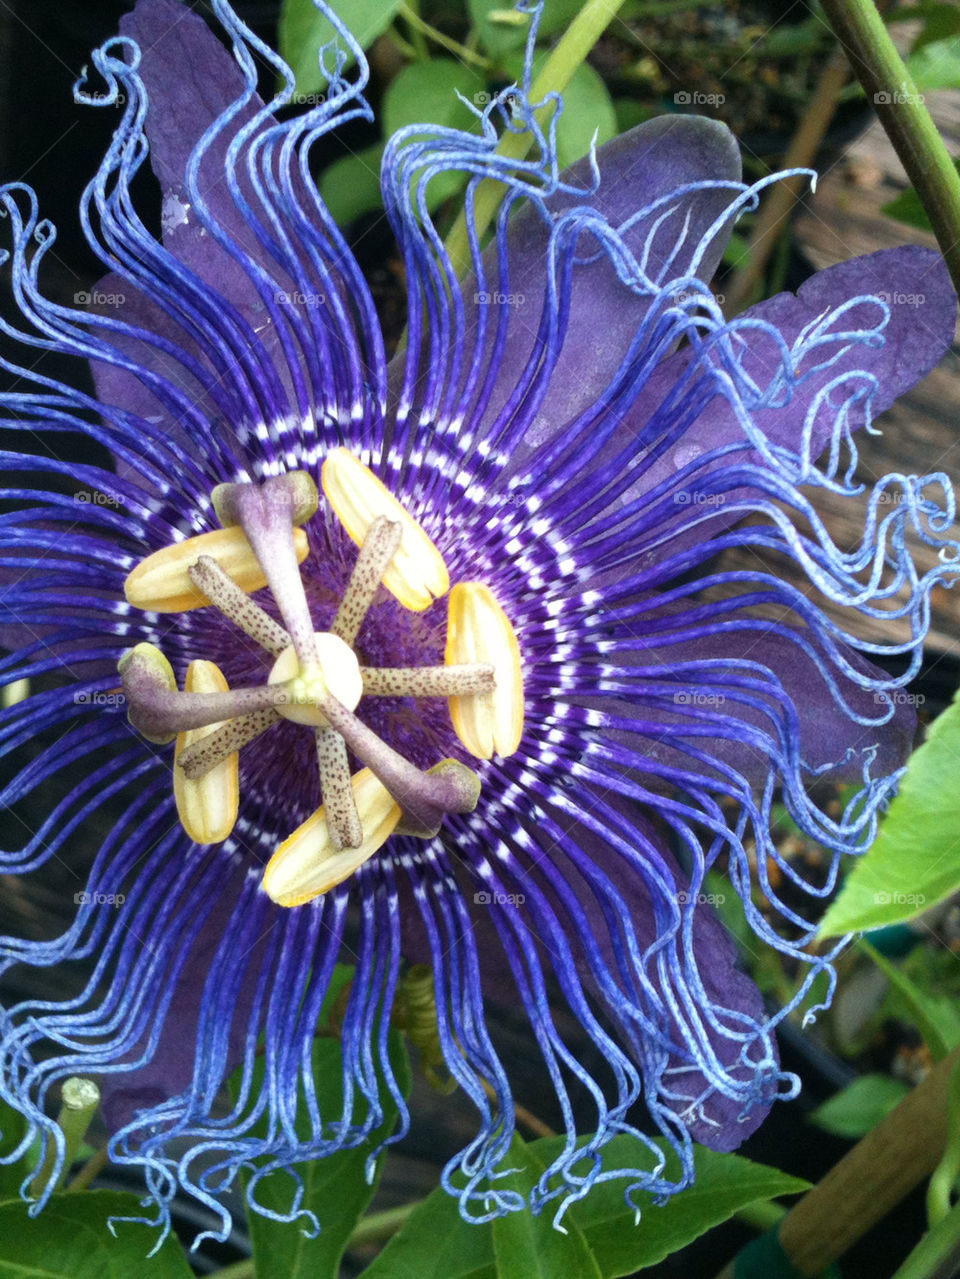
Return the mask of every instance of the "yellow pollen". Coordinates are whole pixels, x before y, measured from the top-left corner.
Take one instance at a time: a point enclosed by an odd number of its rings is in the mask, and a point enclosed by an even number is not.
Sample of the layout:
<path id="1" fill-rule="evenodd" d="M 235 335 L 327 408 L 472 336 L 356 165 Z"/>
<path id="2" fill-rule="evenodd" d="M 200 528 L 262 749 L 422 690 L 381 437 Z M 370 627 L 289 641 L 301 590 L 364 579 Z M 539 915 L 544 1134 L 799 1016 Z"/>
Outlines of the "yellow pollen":
<path id="1" fill-rule="evenodd" d="M 267 580 L 245 535 L 238 525 L 195 536 L 163 548 L 142 560 L 127 577 L 124 588 L 128 603 L 139 609 L 156 612 L 180 612 L 206 606 L 210 601 L 195 588 L 188 571 L 202 555 L 212 556 L 223 570 L 243 591 L 249 593 L 267 586 Z M 298 527 L 293 533 L 298 563 L 302 563 L 310 552 L 306 533 Z"/>
<path id="2" fill-rule="evenodd" d="M 322 468 L 321 481 L 325 496 L 352 540 L 361 547 L 373 522 L 381 515 L 402 525 L 401 543 L 383 575 L 383 585 L 407 608 L 413 611 L 423 611 L 449 590 L 450 579 L 443 557 L 428 535 L 373 473 L 346 449 L 338 448 L 327 455 Z"/>
<path id="3" fill-rule="evenodd" d="M 336 851 L 330 838 L 323 806 L 319 808 L 278 847 L 265 869 L 261 887 L 274 902 L 283 907 L 300 906 L 330 890 L 350 876 L 386 842 L 400 820 L 401 810 L 387 790 L 369 769 L 363 769 L 351 778 L 351 786 L 363 832 L 363 841 L 359 847 Z"/>
<path id="4" fill-rule="evenodd" d="M 493 691 L 449 698 L 449 706 L 454 729 L 466 749 L 476 758 L 489 759 L 494 755 L 509 756 L 517 750 L 524 728 L 524 695 L 520 649 L 514 628 L 489 588 L 478 582 L 467 582 L 454 585 L 449 596 L 447 640 L 445 654 L 446 664 L 477 663 L 493 665 L 495 685 Z"/>
<path id="5" fill-rule="evenodd" d="M 176 740 L 173 776 L 174 797 L 180 821 L 189 837 L 199 844 L 220 843 L 228 837 L 236 821 L 239 807 L 239 755 L 234 751 L 199 779 L 188 779 L 177 763 L 183 751 L 221 727 L 218 722 L 204 727 L 179 733 Z M 184 688 L 187 693 L 229 692 L 227 682 L 217 665 L 210 661 L 194 660 L 188 667 Z"/>
<path id="6" fill-rule="evenodd" d="M 288 684 L 289 702 L 277 706 L 278 713 L 297 723 L 314 726 L 327 726 L 327 720 L 315 704 L 329 692 L 351 711 L 358 705 L 363 691 L 363 680 L 358 661 L 350 647 L 338 636 L 330 632 L 314 632 L 316 665 L 302 668 L 292 645 L 286 647 L 276 660 L 268 678 L 268 684 Z"/>

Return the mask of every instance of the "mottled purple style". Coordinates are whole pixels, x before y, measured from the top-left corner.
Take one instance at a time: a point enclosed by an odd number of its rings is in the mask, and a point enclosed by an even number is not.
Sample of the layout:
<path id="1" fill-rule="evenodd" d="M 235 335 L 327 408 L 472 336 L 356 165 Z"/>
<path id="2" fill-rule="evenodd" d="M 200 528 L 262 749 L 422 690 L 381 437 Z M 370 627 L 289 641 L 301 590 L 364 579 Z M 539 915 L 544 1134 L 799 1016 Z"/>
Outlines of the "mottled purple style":
<path id="1" fill-rule="evenodd" d="M 117 470 L 6 451 L 0 466 L 37 477 L 0 521 L 1 624 L 20 650 L 2 662 L 4 679 L 31 677 L 38 692 L 0 714 L 3 751 L 35 744 L 4 805 L 44 786 L 59 796 L 37 834 L 0 854 L 0 870 L 38 874 L 49 857 L 76 858 L 88 818 L 116 795 L 126 807 L 96 857 L 73 927 L 54 942 L 0 938 L 0 963 L 94 972 L 73 997 L 1 1012 L 0 1092 L 47 1142 L 59 1138 L 46 1112 L 61 1080 L 82 1073 L 102 1082 L 114 1161 L 142 1165 L 159 1223 L 178 1187 L 227 1217 L 219 1192 L 241 1167 L 257 1169 L 247 1193 L 256 1210 L 259 1177 L 361 1142 L 380 1121 L 386 1088 L 409 1123 L 385 1050 L 391 1006 L 406 961 L 432 963 L 446 1066 L 479 1113 L 477 1136 L 443 1173 L 465 1216 L 482 1221 L 524 1205 L 498 1180 L 515 1127 L 510 1082 L 485 1025 L 486 1000 L 524 1007 L 570 1139 L 531 1197 L 557 1214 L 603 1176 L 603 1143 L 642 1122 L 679 1152 L 682 1176 L 670 1179 L 648 1137 L 625 1189 L 667 1194 L 691 1181 L 693 1140 L 732 1150 L 798 1082 L 779 1068 L 771 1017 L 709 904 L 708 871 L 723 870 L 758 937 L 806 965 L 800 1000 L 830 960 L 805 953 L 812 930 L 800 903 L 830 891 L 842 856 L 867 847 L 912 743 L 915 714 L 897 690 L 917 671 L 932 588 L 955 580 L 954 491 L 945 475 L 883 477 L 872 487 L 860 544 L 838 548 L 815 512 L 818 489 L 857 501 L 855 433 L 935 365 L 952 339 L 956 301 L 938 255 L 911 247 L 852 260 L 728 321 L 707 287 L 738 212 L 756 205 L 728 130 L 707 118 L 666 117 L 641 126 L 559 175 L 552 135 L 502 95 L 478 116 L 474 134 L 429 126 L 405 128 L 386 147 L 382 189 L 410 289 L 407 345 L 389 366 L 372 296 L 311 178 L 310 145 L 342 122 L 371 114 L 361 95 L 367 64 L 345 30 L 361 72 L 348 84 L 327 49 L 331 90 L 311 111 L 277 122 L 294 89 L 287 69 L 217 0 L 226 45 L 178 0 L 143 0 L 94 59 L 99 83 L 77 86 L 78 102 L 123 102 L 121 124 L 80 209 L 87 236 L 109 272 L 96 292 L 124 296 L 120 306 L 63 307 L 43 298 L 36 274 L 55 234 L 22 184 L 0 189 L 20 324 L 2 331 L 27 350 L 2 362 L 19 381 L 1 425 L 27 433 L 80 432 L 110 450 Z M 277 844 L 319 804 L 312 736 L 283 720 L 241 755 L 241 820 L 223 846 L 196 847 L 174 820 L 170 748 L 142 741 L 113 697 L 120 654 L 141 640 L 160 645 L 181 681 L 190 658 L 216 660 L 232 687 L 262 684 L 270 661 L 213 609 L 158 617 L 124 603 L 123 579 L 145 554 L 218 525 L 209 500 L 214 485 L 318 468 L 336 445 L 364 459 L 437 543 L 455 581 L 485 581 L 514 625 L 524 661 L 526 727 L 517 753 L 485 763 L 464 755 L 443 702 L 364 698 L 363 721 L 420 768 L 452 755 L 478 770 L 483 790 L 474 813 L 448 816 L 436 838 L 393 837 L 353 878 L 308 906 L 283 911 L 260 891 L 261 868 Z M 473 277 L 461 287 L 420 197 L 431 174 L 469 173 L 468 211 L 479 179 L 498 178 L 506 190 L 489 250 L 471 238 Z M 383 592 L 359 632 L 360 659 L 376 667 L 442 663 L 447 603 L 413 615 Z M 357 971 L 343 1019 L 344 1113 L 319 1113 L 310 1068 L 311 1037 L 346 932 Z M 328 509 L 311 520 L 304 583 L 317 630 L 330 625 L 357 553 Z M 832 854 L 825 885 L 807 886 L 770 840 L 774 801 Z M 95 397 L 31 372 L 36 351 L 51 348 L 93 362 Z M 163 243 L 140 221 L 129 184 L 148 157 L 163 191 Z M 592 1043 L 593 1075 L 566 1043 L 547 996 L 560 998 Z M 883 645 L 855 639 L 860 616 L 901 618 L 910 641 Z M 495 150 L 503 126 L 535 132 L 529 160 L 507 162 Z M 861 783 L 842 816 L 819 806 L 819 779 Z M 812 589 L 803 595 L 765 567 L 781 552 L 804 569 Z M 937 568 L 919 573 L 906 536 L 944 548 Z M 254 93 L 262 59 L 285 87 L 267 107 Z M 586 1145 L 576 1146 L 571 1089 L 591 1103 Z M 715 557 L 728 546 L 758 551 L 739 572 L 718 570 Z M 234 1067 L 244 1081 L 232 1110 L 214 1104 Z M 64 793 L 57 773 L 86 758 L 88 772 Z M 894 680 L 867 658 L 907 654 Z M 110 500 L 82 505 L 62 493 L 77 484 Z M 752 884 L 772 902 L 768 915 L 752 904 Z M 293 1190 L 286 1221 L 305 1216 Z"/>

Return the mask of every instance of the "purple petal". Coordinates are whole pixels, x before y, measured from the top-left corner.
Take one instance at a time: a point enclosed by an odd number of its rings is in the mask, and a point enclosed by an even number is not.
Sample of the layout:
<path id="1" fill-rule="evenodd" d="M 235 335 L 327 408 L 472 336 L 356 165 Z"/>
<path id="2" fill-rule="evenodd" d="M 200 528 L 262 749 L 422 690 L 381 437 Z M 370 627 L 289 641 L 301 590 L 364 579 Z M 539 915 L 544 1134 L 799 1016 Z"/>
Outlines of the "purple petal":
<path id="1" fill-rule="evenodd" d="M 163 194 L 163 242 L 177 258 L 233 305 L 262 321 L 265 309 L 248 275 L 200 224 L 187 199 L 185 176 L 191 154 L 207 128 L 248 91 L 241 68 L 203 20 L 177 0 L 138 0 L 135 10 L 120 21 L 121 32 L 137 42 L 141 51 L 140 73 L 150 102 L 145 121 L 151 164 Z M 210 213 L 237 244 L 258 260 L 264 255 L 262 249 L 234 203 L 226 179 L 228 146 L 236 133 L 264 107 L 255 93 L 211 143 L 198 170 L 198 186 Z"/>
<path id="2" fill-rule="evenodd" d="M 121 33 L 137 43 L 141 51 L 140 74 L 150 99 L 146 122 L 151 164 L 164 193 L 183 191 L 186 168 L 194 148 L 206 129 L 246 92 L 246 82 L 239 65 L 198 14 L 178 0 L 138 0 L 133 13 L 125 15 L 120 22 Z M 212 148 L 203 171 L 210 177 L 203 192 L 213 205 L 221 196 L 225 213 L 233 210 L 223 178 L 223 143 Z M 233 129 L 251 119 L 264 104 L 256 97 L 239 112 Z M 214 208 L 219 217 L 220 205 Z"/>
<path id="3" fill-rule="evenodd" d="M 741 170 L 739 149 L 731 132 L 718 121 L 696 116 L 661 116 L 622 134 L 597 151 L 601 182 L 595 195 L 579 199 L 560 194 L 547 201 L 552 214 L 587 203 L 617 227 L 640 209 L 684 185 L 707 180 L 738 182 Z M 548 392 L 524 444 L 535 448 L 595 399 L 614 374 L 649 306 L 649 300 L 635 296 L 622 284 L 606 255 L 575 269 L 568 328 Z M 498 389 L 488 413 L 496 411 L 513 388 L 529 357 L 545 295 L 545 266 L 548 229 L 532 208 L 520 214 L 508 235 L 510 262 L 510 291 L 523 297 L 500 368 Z M 685 247 L 669 267 L 670 276 L 683 276 L 702 236 L 730 203 L 730 190 L 707 190 L 680 197 L 669 227 L 674 228 L 688 220 Z M 696 273 L 708 282 L 720 261 L 730 229 L 728 224 L 712 241 Z M 674 248 L 677 236 L 673 229 L 656 241 L 646 269 L 654 277 L 665 266 L 665 254 Z M 588 156 L 566 171 L 562 179 L 583 190 L 591 181 Z M 650 227 L 645 223 L 623 236 L 628 247 L 638 254 Z M 594 246 L 584 243 L 586 253 Z"/>
<path id="4" fill-rule="evenodd" d="M 111 273 L 101 279 L 94 288 L 94 295 L 120 297 L 123 301 L 106 313 L 128 325 L 159 337 L 199 359 L 197 349 L 177 323 L 143 293 L 135 289 L 122 277 Z M 180 444 L 189 448 L 189 440 L 170 418 L 168 412 L 139 377 L 125 369 L 102 361 L 90 360 L 97 398 L 104 404 L 122 407 L 124 411 L 154 423 L 167 422 L 167 430 L 175 433 Z M 163 378 L 185 394 L 210 419 L 216 418 L 216 410 L 205 390 L 179 361 L 154 345 L 133 337 L 113 333 L 110 343 L 126 358 Z M 124 474 L 128 468 L 119 463 L 120 474 Z"/>
<path id="5" fill-rule="evenodd" d="M 593 195 L 556 194 L 545 201 L 551 214 L 588 204 L 617 228 L 638 211 L 684 185 L 704 181 L 733 184 L 740 180 L 740 153 L 732 133 L 718 121 L 696 116 L 664 116 L 637 126 L 597 150 L 600 185 Z M 595 261 L 576 266 L 568 327 L 551 383 L 521 450 L 523 457 L 594 400 L 619 365 L 650 303 L 634 294 L 620 280 L 604 254 Z M 489 292 L 505 291 L 523 299 L 511 312 L 509 337 L 484 421 L 492 421 L 516 385 L 533 349 L 545 295 L 545 268 L 549 229 L 535 209 L 528 207 L 510 222 L 507 232 L 509 283 L 498 280 L 495 244 L 483 256 Z M 656 277 L 682 236 L 683 242 L 669 269 L 671 275 L 684 275 L 700 240 L 731 201 L 730 189 L 707 189 L 678 197 L 672 215 L 654 239 L 647 261 L 648 272 Z M 730 229 L 726 225 L 707 246 L 696 273 L 706 281 L 712 276 L 722 256 Z M 476 332 L 477 284 L 472 277 L 463 283 L 467 350 Z M 585 191 L 591 184 L 590 158 L 586 156 L 561 174 L 562 181 Z M 651 228 L 646 222 L 624 233 L 624 242 L 639 255 Z M 582 236 L 579 251 L 589 258 L 596 248 L 591 236 Z M 391 370 L 395 382 L 402 378 L 403 354 L 394 359 Z"/>
<path id="6" fill-rule="evenodd" d="M 684 908 L 689 880 L 657 831 L 632 802 L 608 794 L 600 798 L 583 795 L 584 811 L 605 809 L 635 833 L 636 847 L 649 847 L 644 859 L 658 862 L 664 879 L 676 886 L 673 901 L 692 922 L 692 956 L 684 951 L 680 935 L 666 940 L 671 992 L 684 991 L 697 1008 L 684 1014 L 687 1022 L 701 1021 L 710 1050 L 738 1097 L 719 1091 L 704 1075 L 703 1049 L 665 1008 L 663 979 L 653 947 L 666 941 L 663 925 L 656 917 L 647 882 L 595 826 L 564 814 L 557 825 L 545 812 L 517 813 L 517 818 L 547 854 L 534 860 L 555 885 L 562 878 L 586 914 L 586 925 L 573 923 L 561 910 L 561 931 L 569 944 L 583 985 L 633 1041 L 632 1055 L 645 1076 L 646 1089 L 680 1117 L 694 1139 L 717 1150 L 733 1150 L 756 1129 L 770 1109 L 779 1077 L 775 1043 L 765 1028 L 768 1020 L 758 988 L 739 968 L 736 945 L 709 906 L 699 901 Z M 448 849 L 471 919 L 485 1001 L 512 1010 L 521 996 L 488 906 L 489 892 L 475 892 L 490 885 L 474 870 L 469 878 L 462 858 L 471 858 L 463 839 Z M 664 1004 L 655 1013 L 648 995 L 640 1006 L 636 992 L 620 973 L 608 921 L 593 887 L 574 863 L 584 857 L 606 881 L 608 901 L 612 894 L 629 912 L 639 955 L 650 954 L 644 974 Z M 409 891 L 401 894 L 403 953 L 410 961 L 430 963 L 430 953 L 422 935 L 417 908 Z M 639 1014 L 657 1017 L 659 1032 L 676 1046 L 653 1067 L 643 1032 L 623 1009 L 635 1006 Z M 544 956 L 557 952 L 557 937 L 542 931 L 528 905 L 504 908 L 518 913 L 524 930 L 539 938 Z M 738 1061 L 744 1038 L 758 1032 L 770 1043 L 763 1067 L 758 1072 L 756 1046 L 747 1063 Z M 616 999 L 601 987 L 594 971 L 598 958 L 620 991 Z M 709 1003 L 724 1030 L 710 1023 L 704 1004 Z M 576 1055 L 583 1045 L 569 1044 Z M 508 863 L 497 860 L 498 871 Z"/>
<path id="7" fill-rule="evenodd" d="M 885 410 L 901 395 L 912 388 L 936 366 L 953 340 L 958 300 L 940 252 L 911 244 L 854 258 L 816 273 L 800 287 L 796 295 L 784 292 L 747 310 L 746 316 L 775 324 L 788 342 L 795 340 L 801 329 L 821 314 L 865 293 L 889 301 L 889 318 L 882 347 L 853 346 L 842 360 L 801 387 L 787 408 L 767 413 L 777 425 L 766 428 L 770 439 L 792 446 L 797 441 L 804 412 L 816 390 L 840 372 L 854 367 L 873 374 L 878 382 L 872 405 L 874 416 Z M 874 327 L 878 311 L 874 303 L 862 303 L 844 314 L 845 328 Z M 746 367 L 762 377 L 762 357 L 752 353 Z"/>
<path id="8" fill-rule="evenodd" d="M 807 325 L 851 299 L 866 294 L 921 299 L 914 305 L 892 302 L 881 346 L 850 341 L 822 351 L 816 362 L 842 350 L 838 359 L 797 385 L 789 402 L 781 407 L 755 410 L 754 419 L 770 443 L 800 452 L 805 418 L 821 389 L 840 375 L 861 370 L 877 380 L 869 412 L 873 418 L 925 377 L 938 364 L 953 340 L 958 302 L 946 267 L 938 251 L 907 245 L 859 257 L 819 272 L 803 284 L 796 295 L 784 292 L 747 310 L 746 317 L 775 325 L 788 345 L 792 345 Z M 745 440 L 743 428 L 724 397 L 718 395 L 684 434 L 678 447 L 655 462 L 624 497 L 625 501 L 656 486 L 703 453 Z M 686 349 L 664 360 L 623 420 L 622 427 L 597 461 L 611 457 L 641 430 L 690 361 L 690 352 Z M 746 328 L 739 331 L 747 346 L 741 360 L 747 372 L 763 387 L 775 372 L 780 357 L 762 330 Z M 866 301 L 846 311 L 834 330 L 874 329 L 879 317 L 877 305 Z M 832 416 L 820 414 L 811 439 L 809 458 L 814 462 L 829 442 L 834 424 Z M 715 535 L 743 514 L 717 506 L 711 510 L 710 535 Z M 859 430 L 866 422 L 863 405 L 853 407 L 848 422 L 851 431 Z M 705 463 L 702 475 L 725 464 L 720 461 Z M 763 465 L 758 455 L 752 451 L 741 460 Z M 692 533 L 697 540 L 705 535 L 702 527 Z"/>
<path id="9" fill-rule="evenodd" d="M 685 907 L 685 914 L 692 919 L 692 966 L 680 956 L 676 962 L 692 994 L 695 980 L 702 984 L 705 997 L 716 1008 L 722 1010 L 721 1023 L 735 1032 L 733 1036 L 721 1033 L 704 1018 L 709 1043 L 721 1066 L 739 1084 L 756 1092 L 755 1067 L 737 1063 L 741 1048 L 735 1034 L 743 1031 L 747 1022 L 762 1028 L 768 1020 L 762 997 L 753 980 L 740 969 L 736 945 L 707 902 Z M 682 1103 L 671 1103 L 696 1141 L 717 1150 L 733 1150 L 755 1131 L 768 1113 L 773 1100 L 772 1082 L 767 1096 L 745 1109 L 743 1102 L 711 1088 L 676 1020 L 671 1020 L 667 1030 L 684 1051 L 673 1053 L 666 1065 L 666 1084 L 674 1091 L 699 1102 L 695 1112 L 683 1113 Z M 662 931 L 655 918 L 649 891 L 639 875 L 630 871 L 614 848 L 587 824 L 574 823 L 568 837 L 587 853 L 595 867 L 609 880 L 629 912 L 641 953 L 662 940 Z M 645 841 L 655 848 L 665 870 L 676 886 L 679 901 L 684 902 L 690 882 L 654 825 L 626 800 L 606 796 L 603 801 L 619 818 L 637 831 L 637 848 Z M 608 927 L 594 894 L 585 890 L 580 898 L 591 924 L 591 937 L 579 939 L 584 948 L 597 944 L 609 968 L 616 971 Z M 776 1077 L 776 1044 L 770 1036 L 773 1057 L 764 1071 L 769 1081 Z M 649 965 L 648 974 L 663 989 L 656 965 Z M 671 962 L 672 980 L 676 985 L 678 968 Z"/>
<path id="10" fill-rule="evenodd" d="M 223 890 L 199 930 L 173 991 L 155 1052 L 146 1064 L 134 1070 L 102 1075 L 99 1081 L 104 1119 L 109 1132 L 114 1133 L 131 1121 L 139 1110 L 156 1106 L 189 1089 L 193 1079 L 197 1052 L 201 1002 L 206 978 L 213 960 L 222 943 L 234 910 L 243 874 L 236 872 L 226 880 Z M 230 1024 L 227 1054 L 228 1072 L 243 1059 L 249 1017 L 255 994 L 255 981 L 249 978 L 241 987 L 235 1016 Z"/>
<path id="11" fill-rule="evenodd" d="M 778 742 L 777 723 L 784 717 L 783 700 L 788 700 L 797 718 L 797 729 L 789 734 L 805 764 L 831 782 L 862 781 L 864 766 L 869 760 L 871 776 L 889 775 L 904 765 L 916 732 L 916 709 L 904 698 L 896 698 L 893 716 L 887 723 L 860 724 L 835 700 L 823 671 L 831 673 L 852 712 L 874 721 L 882 719 L 886 709 L 873 691 L 859 686 L 838 671 L 832 659 L 823 656 L 811 633 L 794 626 L 753 619 L 749 626 L 741 622 L 705 624 L 694 637 L 671 643 L 651 634 L 640 649 L 619 652 L 614 660 L 628 675 L 636 666 L 656 668 L 676 687 L 682 700 L 675 710 L 645 704 L 634 712 L 625 697 L 616 708 L 617 713 L 660 722 L 663 731 L 655 737 L 646 735 L 638 749 L 644 758 L 668 768 L 689 769 L 698 765 L 676 743 L 684 740 L 740 774 L 752 786 L 763 786 L 772 763 L 768 752 L 747 738 L 744 728 L 756 729 Z M 716 737 L 684 737 L 684 728 L 701 722 L 684 710 L 688 706 L 721 716 L 724 724 Z M 770 711 L 739 701 L 733 685 L 725 682 L 725 676 L 762 680 L 767 692 L 751 695 Z M 848 646 L 839 645 L 840 653 L 864 678 L 887 681 L 889 677 Z M 773 680 L 735 668 L 734 663 L 747 661 L 768 668 Z M 679 663 L 719 662 L 727 666 L 677 672 Z M 803 647 L 812 644 L 818 661 Z"/>
<path id="12" fill-rule="evenodd" d="M 761 1025 L 767 1019 L 762 995 L 752 978 L 741 969 L 735 942 L 709 904 L 698 906 L 693 925 L 693 947 L 698 970 L 708 997 L 712 1002 L 740 1013 Z M 733 1151 L 754 1133 L 768 1115 L 774 1100 L 773 1096 L 746 1109 L 738 1101 L 715 1090 L 702 1101 L 698 1116 L 686 1122 L 691 1135 L 697 1141 L 713 1150 Z M 714 1032 L 710 1037 L 721 1064 L 744 1084 L 752 1077 L 751 1067 L 736 1064 L 739 1050 L 736 1043 Z M 684 1077 L 686 1087 L 697 1096 L 696 1079 L 690 1073 Z M 771 1069 L 780 1063 L 775 1041 L 771 1038 L 774 1051 Z"/>

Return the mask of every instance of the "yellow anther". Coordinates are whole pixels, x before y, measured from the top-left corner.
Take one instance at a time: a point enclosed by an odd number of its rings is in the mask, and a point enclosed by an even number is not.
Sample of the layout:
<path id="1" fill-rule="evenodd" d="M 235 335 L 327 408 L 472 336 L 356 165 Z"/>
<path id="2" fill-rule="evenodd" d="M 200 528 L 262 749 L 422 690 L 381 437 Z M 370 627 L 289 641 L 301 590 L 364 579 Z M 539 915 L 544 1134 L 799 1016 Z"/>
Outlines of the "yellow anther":
<path id="1" fill-rule="evenodd" d="M 493 691 L 449 698 L 449 705 L 454 728 L 461 742 L 474 757 L 488 759 L 495 755 L 508 756 L 516 751 L 522 735 L 524 723 L 524 697 L 520 649 L 513 626 L 489 589 L 480 582 L 457 583 L 450 592 L 445 660 L 448 665 L 475 663 L 493 665 L 495 685 Z"/>
<path id="2" fill-rule="evenodd" d="M 187 571 L 203 555 L 211 556 L 231 579 L 245 592 L 255 591 L 267 585 L 267 580 L 242 529 L 232 526 L 196 536 L 168 546 L 142 560 L 127 577 L 124 589 L 128 602 L 139 609 L 157 612 L 181 612 L 205 606 L 210 602 L 194 586 Z M 293 531 L 298 563 L 302 563 L 309 553 L 307 534 L 298 527 Z"/>
<path id="3" fill-rule="evenodd" d="M 383 584 L 405 607 L 413 611 L 423 611 L 446 593 L 450 585 L 449 575 L 442 556 L 427 534 L 372 472 L 346 449 L 340 447 L 327 455 L 322 468 L 321 481 L 325 496 L 353 541 L 361 546 L 375 518 L 383 516 L 402 525 L 401 543 L 384 573 Z"/>
<path id="4" fill-rule="evenodd" d="M 297 723 L 315 726 L 327 726 L 327 720 L 314 704 L 329 692 L 351 711 L 358 705 L 363 692 L 363 680 L 357 658 L 351 649 L 342 639 L 331 632 L 314 632 L 314 641 L 317 658 L 317 665 L 302 670 L 293 645 L 286 647 L 276 660 L 267 679 L 269 684 L 289 684 L 290 701 L 276 708 L 282 716 Z"/>
<path id="5" fill-rule="evenodd" d="M 219 722 L 204 727 L 179 733 L 176 740 L 174 770 L 174 795 L 179 818 L 187 834 L 198 844 L 220 843 L 230 834 L 236 821 L 239 804 L 239 755 L 234 751 L 200 778 L 193 780 L 187 778 L 178 763 L 182 752 L 222 726 Z M 189 693 L 228 692 L 227 681 L 215 663 L 196 659 L 188 667 L 184 690 Z"/>
<path id="6" fill-rule="evenodd" d="M 350 876 L 382 846 L 393 832 L 401 816 L 401 810 L 387 790 L 369 769 L 363 769 L 351 778 L 351 785 L 363 832 L 363 841 L 359 847 L 336 851 L 330 838 L 325 817 L 325 810 L 322 806 L 279 846 L 265 869 L 261 887 L 274 902 L 287 908 L 302 905 L 330 890 Z"/>

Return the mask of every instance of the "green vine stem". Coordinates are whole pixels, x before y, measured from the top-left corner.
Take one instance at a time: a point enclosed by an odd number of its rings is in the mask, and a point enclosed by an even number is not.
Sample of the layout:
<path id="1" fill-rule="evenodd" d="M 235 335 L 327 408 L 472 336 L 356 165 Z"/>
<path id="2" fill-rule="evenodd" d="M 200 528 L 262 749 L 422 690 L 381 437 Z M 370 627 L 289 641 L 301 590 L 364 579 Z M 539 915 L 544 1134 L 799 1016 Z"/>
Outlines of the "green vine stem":
<path id="1" fill-rule="evenodd" d="M 217 1279 L 255 1279 L 255 1263 L 252 1257 L 228 1265 L 216 1271 Z"/>
<path id="2" fill-rule="evenodd" d="M 529 96 L 532 102 L 542 100 L 547 93 L 563 91 L 576 69 L 583 61 L 622 5 L 625 0 L 586 0 L 576 17 L 552 51 L 541 71 L 532 84 Z M 485 179 L 476 188 L 473 213 L 476 232 L 480 237 L 490 223 L 505 193 L 504 185 L 495 179 Z M 466 216 L 462 210 L 444 243 L 456 274 L 462 277 L 472 268 Z M 507 133 L 502 139 L 497 150 L 499 155 L 518 160 L 524 157 L 532 144 L 532 137 L 527 133 Z M 549 104 L 541 114 L 541 118 L 554 108 Z"/>
<path id="3" fill-rule="evenodd" d="M 823 10 L 892 143 L 927 212 L 956 288 L 960 291 L 960 176 L 916 87 L 872 0 L 822 0 Z"/>
<path id="4" fill-rule="evenodd" d="M 825 1177 L 792 1208 L 779 1229 L 780 1245 L 797 1273 L 807 1279 L 818 1276 L 917 1185 L 930 1176 L 942 1156 L 945 1140 L 949 1084 L 960 1055 L 957 1047 L 880 1122 L 827 1173 Z"/>
<path id="5" fill-rule="evenodd" d="M 960 1204 L 958 1204 L 935 1226 L 924 1236 L 894 1275 L 894 1279 L 936 1279 L 957 1273 L 953 1266 L 960 1258 Z"/>
<path id="6" fill-rule="evenodd" d="M 421 38 L 427 37 L 465 62 L 476 66 L 483 70 L 490 70 L 492 65 L 490 60 L 457 41 L 446 35 L 421 17 L 417 8 L 411 3 L 401 2 L 397 11 L 406 21 L 413 33 Z M 423 56 L 429 57 L 428 51 Z"/>
<path id="7" fill-rule="evenodd" d="M 351 1249 L 364 1245 L 386 1241 L 396 1233 L 414 1211 L 424 1201 L 418 1200 L 365 1216 L 358 1222 L 347 1243 L 347 1248 Z"/>
<path id="8" fill-rule="evenodd" d="M 408 4 L 402 2 L 398 11 L 406 20 L 411 32 L 411 46 L 415 52 L 418 61 L 429 61 L 430 54 L 422 27 L 422 21 L 419 14 L 419 0 L 411 0 Z"/>
<path id="9" fill-rule="evenodd" d="M 109 1162 L 108 1148 L 104 1147 L 91 1156 L 74 1177 L 66 1186 L 67 1191 L 72 1192 L 83 1190 L 89 1187 L 93 1181 L 106 1167 Z"/>
<path id="10" fill-rule="evenodd" d="M 62 1105 L 57 1120 L 65 1141 L 64 1160 L 57 1183 L 59 1187 L 75 1161 L 100 1102 L 100 1090 L 92 1080 L 76 1077 L 71 1077 L 64 1081 L 62 1088 Z M 32 1183 L 32 1193 L 39 1196 L 45 1187 L 56 1160 L 56 1149 L 52 1142 L 48 1144 L 45 1158 Z"/>
<path id="11" fill-rule="evenodd" d="M 950 1214 L 952 1206 L 952 1195 L 960 1170 L 960 1064 L 951 1073 L 947 1097 L 947 1137 L 943 1157 L 931 1176 L 928 1187 L 926 1204 L 929 1228 L 933 1229 Z"/>

